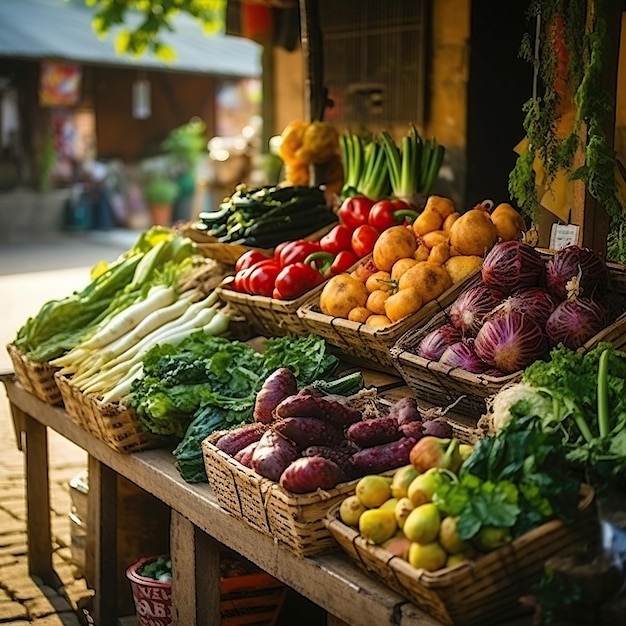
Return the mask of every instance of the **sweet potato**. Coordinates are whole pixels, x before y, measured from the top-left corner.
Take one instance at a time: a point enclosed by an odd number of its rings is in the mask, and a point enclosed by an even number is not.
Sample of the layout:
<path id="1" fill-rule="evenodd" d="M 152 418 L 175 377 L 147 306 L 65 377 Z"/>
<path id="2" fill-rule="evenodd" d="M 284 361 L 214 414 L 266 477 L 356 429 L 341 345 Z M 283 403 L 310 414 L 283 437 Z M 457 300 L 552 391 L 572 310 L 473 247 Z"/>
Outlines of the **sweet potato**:
<path id="1" fill-rule="evenodd" d="M 305 493 L 313 491 L 317 489 L 331 489 L 344 480 L 344 476 L 341 470 L 337 464 L 330 460 L 319 456 L 312 457 L 301 457 L 295 460 L 285 469 L 280 478 L 280 486 L 289 491 L 296 493 Z"/>
<path id="2" fill-rule="evenodd" d="M 219 438 L 215 445 L 219 449 L 223 451 L 231 456 L 235 456 L 238 452 L 252 443 L 260 440 L 265 430 L 264 424 L 259 423 L 253 423 L 239 427 L 227 432 Z"/>
<path id="3" fill-rule="evenodd" d="M 370 447 L 396 440 L 400 438 L 399 426 L 396 417 L 389 415 L 372 419 L 367 419 L 353 424 L 346 430 L 346 437 L 351 441 L 362 447 Z"/>
<path id="4" fill-rule="evenodd" d="M 278 368 L 265 380 L 256 397 L 253 414 L 254 421 L 269 425 L 273 420 L 273 412 L 276 407 L 281 401 L 297 392 L 297 381 L 293 372 L 287 368 Z"/>
<path id="5" fill-rule="evenodd" d="M 278 481 L 281 475 L 288 465 L 298 457 L 298 452 L 295 444 L 289 440 L 283 437 L 273 430 L 269 430 L 264 433 L 253 452 L 251 462 L 252 469 L 253 469 L 262 476 L 274 481 Z"/>
<path id="6" fill-rule="evenodd" d="M 444 416 L 423 421 L 423 431 L 424 435 L 434 436 L 441 438 L 451 438 L 453 435 L 453 430 L 451 425 Z"/>
<path id="7" fill-rule="evenodd" d="M 312 445 L 336 445 L 343 439 L 343 435 L 341 431 L 328 422 L 314 417 L 288 417 L 279 419 L 273 424 L 272 428 L 281 435 L 293 441 L 300 450 Z"/>
<path id="8" fill-rule="evenodd" d="M 235 454 L 234 459 L 246 467 L 253 469 L 252 468 L 252 457 L 255 450 L 258 444 L 258 441 L 254 441 L 240 451 Z"/>
<path id="9" fill-rule="evenodd" d="M 419 421 L 409 421 L 404 423 L 399 426 L 400 431 L 403 436 L 415 438 L 416 442 L 424 436 L 424 427 L 423 422 Z"/>
<path id="10" fill-rule="evenodd" d="M 302 456 L 320 456 L 336 463 L 345 475 L 346 480 L 352 480 L 358 477 L 359 474 L 351 461 L 351 456 L 360 449 L 357 445 L 347 440 L 343 440 L 338 446 L 309 446 L 302 452 Z"/>
<path id="11" fill-rule="evenodd" d="M 361 412 L 336 399 L 336 398 L 317 397 L 309 395 L 296 394 L 285 399 L 275 408 L 275 418 L 296 417 L 301 416 L 314 417 L 328 422 L 338 428 L 343 428 L 361 419 Z"/>
<path id="12" fill-rule="evenodd" d="M 399 440 L 377 446 L 366 448 L 352 455 L 351 460 L 355 467 L 362 473 L 379 473 L 409 464 L 409 453 L 417 441 L 411 437 L 404 437 Z"/>
<path id="13" fill-rule="evenodd" d="M 421 415 L 418 406 L 417 399 L 411 396 L 405 396 L 392 404 L 389 410 L 389 415 L 396 417 L 399 425 L 401 425 L 407 422 L 417 421 L 421 421 Z"/>

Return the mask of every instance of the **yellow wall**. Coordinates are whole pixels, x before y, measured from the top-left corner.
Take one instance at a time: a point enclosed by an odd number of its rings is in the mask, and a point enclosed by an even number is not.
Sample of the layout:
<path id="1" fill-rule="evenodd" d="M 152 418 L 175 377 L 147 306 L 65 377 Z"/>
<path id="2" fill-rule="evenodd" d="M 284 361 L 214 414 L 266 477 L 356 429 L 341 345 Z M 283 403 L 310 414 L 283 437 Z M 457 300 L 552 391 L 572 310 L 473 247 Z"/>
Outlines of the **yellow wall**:
<path id="1" fill-rule="evenodd" d="M 466 141 L 467 88 L 469 67 L 470 0 L 437 0 L 433 5 L 433 53 L 430 90 L 430 116 L 425 129 L 426 134 L 436 136 L 439 142 L 447 146 L 465 147 Z"/>

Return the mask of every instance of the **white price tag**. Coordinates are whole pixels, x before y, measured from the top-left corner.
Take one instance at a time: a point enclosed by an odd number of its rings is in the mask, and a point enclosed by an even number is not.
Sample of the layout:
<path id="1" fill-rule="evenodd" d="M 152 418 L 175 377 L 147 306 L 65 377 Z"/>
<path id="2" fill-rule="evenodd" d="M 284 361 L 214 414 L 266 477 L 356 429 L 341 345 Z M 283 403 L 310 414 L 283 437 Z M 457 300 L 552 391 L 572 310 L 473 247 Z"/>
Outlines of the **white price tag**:
<path id="1" fill-rule="evenodd" d="M 562 225 L 564 224 L 553 224 L 551 229 L 550 244 L 550 249 L 559 250 L 568 246 L 577 244 L 579 233 L 579 226 L 574 224 Z"/>

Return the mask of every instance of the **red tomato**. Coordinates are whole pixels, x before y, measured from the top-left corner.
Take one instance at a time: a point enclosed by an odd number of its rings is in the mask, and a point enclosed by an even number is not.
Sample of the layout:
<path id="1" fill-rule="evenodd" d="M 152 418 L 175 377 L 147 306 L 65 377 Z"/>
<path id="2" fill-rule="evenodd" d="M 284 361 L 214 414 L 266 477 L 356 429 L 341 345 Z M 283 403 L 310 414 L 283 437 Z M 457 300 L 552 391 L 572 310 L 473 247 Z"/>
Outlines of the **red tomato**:
<path id="1" fill-rule="evenodd" d="M 356 228 L 352 236 L 351 243 L 354 252 L 360 259 L 371 253 L 379 236 L 379 230 L 369 225 L 365 224 Z"/>
<path id="2" fill-rule="evenodd" d="M 320 244 L 321 250 L 332 254 L 336 254 L 342 251 L 351 249 L 351 239 L 354 228 L 345 224 L 338 224 L 332 228 L 329 232 L 320 239 Z"/>
<path id="3" fill-rule="evenodd" d="M 295 240 L 282 247 L 278 255 L 279 264 L 283 267 L 298 262 L 303 262 L 307 256 L 320 250 L 320 241 Z"/>
<path id="4" fill-rule="evenodd" d="M 263 261 L 250 268 L 251 272 L 248 279 L 248 293 L 255 295 L 259 295 L 271 297 L 276 279 L 281 269 L 280 265 L 272 260 L 267 262 Z"/>

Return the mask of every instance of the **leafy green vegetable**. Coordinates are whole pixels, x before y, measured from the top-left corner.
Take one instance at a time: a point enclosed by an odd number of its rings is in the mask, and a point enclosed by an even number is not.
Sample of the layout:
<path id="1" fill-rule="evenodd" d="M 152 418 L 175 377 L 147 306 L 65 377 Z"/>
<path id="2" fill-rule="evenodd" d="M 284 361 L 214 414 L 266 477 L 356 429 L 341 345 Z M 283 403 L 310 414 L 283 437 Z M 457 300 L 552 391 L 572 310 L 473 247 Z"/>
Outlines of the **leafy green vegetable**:
<path id="1" fill-rule="evenodd" d="M 542 429 L 559 433 L 569 461 L 588 473 L 589 477 L 604 475 L 604 479 L 592 481 L 596 489 L 605 488 L 604 481 L 609 480 L 611 475 L 617 477 L 626 475 L 626 353 L 616 349 L 609 342 L 602 342 L 586 353 L 576 352 L 560 346 L 552 350 L 549 362 L 537 361 L 526 369 L 522 381 L 536 387 L 539 393 L 549 396 L 552 401 L 552 412 L 540 416 Z M 599 363 L 602 357 L 603 363 L 602 370 Z"/>
<path id="2" fill-rule="evenodd" d="M 573 521 L 577 514 L 580 480 L 573 475 L 558 433 L 540 430 L 538 417 L 516 414 L 513 406 L 514 418 L 494 436 L 482 438 L 476 445 L 471 456 L 462 466 L 459 473 L 462 479 L 467 473 L 497 484 L 503 481 L 509 481 L 519 489 L 519 515 L 512 526 L 513 536 L 518 536 L 547 520 L 556 517 L 567 522 Z"/>
<path id="3" fill-rule="evenodd" d="M 518 488 L 511 482 L 506 480 L 495 482 L 484 480 L 466 472 L 458 481 L 448 482 L 444 481 L 434 494 L 433 501 L 445 514 L 458 517 L 457 528 L 460 539 L 469 540 L 478 534 L 482 527 L 489 526 L 510 528 L 515 524 L 521 511 L 518 502 Z"/>
<path id="4" fill-rule="evenodd" d="M 154 346 L 144 355 L 142 376 L 134 381 L 128 403 L 134 409 L 143 428 L 154 435 L 182 439 L 173 451 L 180 474 L 191 483 L 207 480 L 203 465 L 201 443 L 211 432 L 251 422 L 256 396 L 266 378 L 279 367 L 289 367 L 294 373 L 300 387 L 331 376 L 338 364 L 338 359 L 327 352 L 325 341 L 319 336 L 271 338 L 265 341 L 264 352 L 258 352 L 247 344 L 199 332 L 193 334 L 176 347 L 168 344 Z"/>

